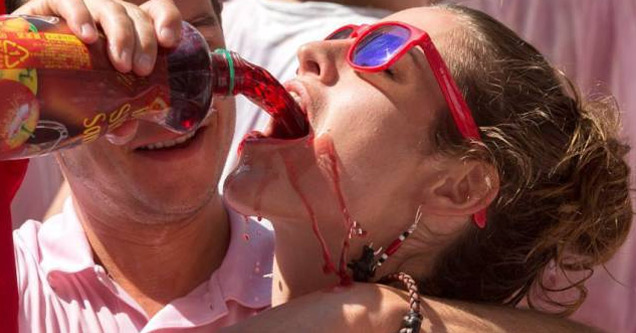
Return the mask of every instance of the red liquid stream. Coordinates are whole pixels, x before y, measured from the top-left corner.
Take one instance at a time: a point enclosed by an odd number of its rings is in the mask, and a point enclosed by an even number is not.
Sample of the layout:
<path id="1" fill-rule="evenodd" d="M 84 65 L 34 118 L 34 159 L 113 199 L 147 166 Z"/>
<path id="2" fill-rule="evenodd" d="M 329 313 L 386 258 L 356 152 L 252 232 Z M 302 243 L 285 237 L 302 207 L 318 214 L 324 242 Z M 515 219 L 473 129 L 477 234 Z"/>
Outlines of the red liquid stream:
<path id="1" fill-rule="evenodd" d="M 248 216 L 244 215 L 243 216 L 244 222 L 243 227 L 243 231 L 242 236 L 245 241 L 249 241 L 250 237 L 248 232 L 249 218 Z"/>
<path id="2" fill-rule="evenodd" d="M 321 140 L 322 144 L 321 155 L 326 157 L 329 165 L 330 176 L 332 180 L 333 189 L 336 195 L 340 210 L 342 212 L 344 219 L 344 227 L 347 232 L 343 240 L 341 252 L 339 260 L 339 267 L 340 285 L 347 285 L 351 284 L 351 277 L 346 273 L 347 267 L 347 256 L 350 245 L 350 240 L 353 234 L 354 222 L 346 205 L 340 184 L 340 174 L 338 168 L 335 148 L 332 139 L 326 135 L 322 135 Z"/>
<path id="3" fill-rule="evenodd" d="M 213 94 L 228 94 L 233 95 L 242 94 L 255 104 L 271 115 L 275 123 L 274 130 L 271 136 L 275 138 L 298 138 L 308 134 L 309 127 L 306 115 L 282 85 L 266 70 L 242 59 L 235 53 L 231 53 L 235 77 L 234 88 L 229 92 L 230 67 L 224 55 L 213 52 L 212 57 L 213 85 Z"/>
<path id="4" fill-rule="evenodd" d="M 351 285 L 352 279 L 347 271 L 347 259 L 350 246 L 350 240 L 354 235 L 362 237 L 367 236 L 364 232 L 359 234 L 355 232 L 356 224 L 349 213 L 341 187 L 340 173 L 338 168 L 336 152 L 331 137 L 324 135 L 317 141 L 318 150 L 318 158 L 325 158 L 328 165 L 327 172 L 332 184 L 331 185 L 337 201 L 340 213 L 342 214 L 344 221 L 343 225 L 346 232 L 342 242 L 341 251 L 337 267 L 334 263 L 326 241 L 320 230 L 317 217 L 308 197 L 303 191 L 300 185 L 297 170 L 290 158 L 286 158 L 284 154 L 281 154 L 287 171 L 288 178 L 293 189 L 299 196 L 307 212 L 312 224 L 312 230 L 321 247 L 322 255 L 324 263 L 323 268 L 323 273 L 328 274 L 333 273 L 339 277 L 339 284 L 343 286 Z"/>
<path id="5" fill-rule="evenodd" d="M 312 224 L 312 230 L 321 247 L 324 262 L 323 269 L 324 274 L 328 274 L 336 271 L 331 255 L 326 242 L 319 229 L 317 219 L 312 207 L 307 198 L 303 193 L 300 187 L 295 166 L 282 156 L 287 170 L 288 177 L 292 186 L 300 198 L 304 205 Z"/>

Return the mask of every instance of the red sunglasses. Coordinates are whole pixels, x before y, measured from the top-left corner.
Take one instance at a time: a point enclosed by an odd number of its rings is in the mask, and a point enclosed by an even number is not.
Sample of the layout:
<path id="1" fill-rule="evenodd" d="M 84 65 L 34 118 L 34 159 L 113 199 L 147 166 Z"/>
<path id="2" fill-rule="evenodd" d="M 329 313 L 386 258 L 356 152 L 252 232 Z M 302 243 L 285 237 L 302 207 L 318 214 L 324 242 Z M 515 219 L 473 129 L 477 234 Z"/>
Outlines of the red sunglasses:
<path id="1" fill-rule="evenodd" d="M 415 46 L 420 46 L 424 53 L 449 108 L 454 121 L 460 133 L 465 139 L 481 141 L 481 137 L 471 112 L 465 100 L 461 94 L 447 67 L 433 43 L 428 33 L 410 25 L 399 22 L 382 22 L 370 25 L 347 25 L 340 28 L 329 35 L 325 40 L 333 40 L 355 38 L 347 54 L 347 61 L 355 70 L 365 72 L 377 72 L 385 70 L 391 66 L 411 49 Z M 486 208 L 473 215 L 473 220 L 478 227 L 484 228 L 486 224 Z"/>

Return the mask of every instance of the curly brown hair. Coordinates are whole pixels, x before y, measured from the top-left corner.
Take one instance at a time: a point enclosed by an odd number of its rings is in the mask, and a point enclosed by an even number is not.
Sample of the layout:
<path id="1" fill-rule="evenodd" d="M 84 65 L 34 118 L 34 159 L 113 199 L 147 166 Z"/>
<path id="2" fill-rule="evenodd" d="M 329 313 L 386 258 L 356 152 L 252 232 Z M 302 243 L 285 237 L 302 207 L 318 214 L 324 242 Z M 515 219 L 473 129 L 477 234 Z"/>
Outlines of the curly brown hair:
<path id="1" fill-rule="evenodd" d="M 633 213 L 630 199 L 629 168 L 624 159 L 630 148 L 616 138 L 619 127 L 618 110 L 612 98 L 604 98 L 583 102 L 571 82 L 560 72 L 554 69 L 536 49 L 499 22 L 484 13 L 463 7 L 446 5 L 437 7 L 449 11 L 463 21 L 462 27 L 437 44 L 476 119 L 483 139 L 480 147 L 462 140 L 447 112 L 442 111 L 434 138 L 440 152 L 470 159 L 484 159 L 495 166 L 499 174 L 501 187 L 498 196 L 489 208 L 487 228 L 480 230 L 471 225 L 456 242 L 438 258 L 430 276 L 424 279 L 420 287 L 427 294 L 442 297 L 516 305 L 533 291 L 538 291 L 550 305 L 557 306 L 560 313 L 569 315 L 582 303 L 586 295 L 584 279 L 570 282 L 567 288 L 580 291 L 575 302 L 558 302 L 549 296 L 552 291 L 542 283 L 545 270 L 552 261 L 561 272 L 586 271 L 593 272 L 593 267 L 607 261 L 624 241 L 630 228 Z M 528 297 L 531 308 L 536 303 Z"/>

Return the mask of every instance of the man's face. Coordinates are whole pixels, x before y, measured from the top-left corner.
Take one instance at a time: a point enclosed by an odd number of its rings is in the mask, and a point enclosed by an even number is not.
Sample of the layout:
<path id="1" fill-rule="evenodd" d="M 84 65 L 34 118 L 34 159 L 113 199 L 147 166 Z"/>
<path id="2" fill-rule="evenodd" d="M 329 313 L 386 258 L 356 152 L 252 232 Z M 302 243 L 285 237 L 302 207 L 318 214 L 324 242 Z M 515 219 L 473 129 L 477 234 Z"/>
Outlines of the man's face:
<path id="1" fill-rule="evenodd" d="M 169 221 L 186 217 L 202 208 L 217 192 L 217 186 L 230 144 L 234 126 L 234 100 L 215 97 L 212 107 L 214 109 L 203 126 L 190 137 L 173 133 L 155 124 L 141 121 L 136 136 L 124 146 L 113 145 L 103 138 L 93 143 L 58 153 L 58 160 L 73 190 L 74 196 L 80 200 L 88 198 L 92 205 L 98 204 L 111 213 L 148 221 Z M 185 20 L 194 25 L 204 36 L 212 49 L 225 47 L 219 21 L 210 0 L 174 1 Z M 169 146 L 178 143 L 168 148 L 155 148 L 159 146 Z M 145 1 L 130 1 L 140 5 Z"/>

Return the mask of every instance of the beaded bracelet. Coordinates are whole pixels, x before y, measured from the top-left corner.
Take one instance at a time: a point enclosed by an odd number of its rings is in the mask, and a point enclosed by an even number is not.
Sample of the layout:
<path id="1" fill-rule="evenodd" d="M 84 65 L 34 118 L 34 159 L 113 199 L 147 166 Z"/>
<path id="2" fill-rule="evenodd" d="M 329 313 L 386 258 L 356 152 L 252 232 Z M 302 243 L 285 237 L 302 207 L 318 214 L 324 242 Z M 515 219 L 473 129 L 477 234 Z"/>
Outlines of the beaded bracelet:
<path id="1" fill-rule="evenodd" d="M 409 311 L 403 319 L 401 327 L 398 333 L 419 333 L 421 325 L 423 321 L 423 316 L 420 311 L 420 304 L 421 300 L 416 281 L 409 275 L 402 272 L 387 275 L 378 282 L 383 283 L 399 282 L 407 289 L 409 296 Z"/>

